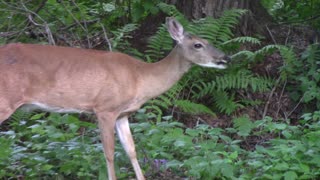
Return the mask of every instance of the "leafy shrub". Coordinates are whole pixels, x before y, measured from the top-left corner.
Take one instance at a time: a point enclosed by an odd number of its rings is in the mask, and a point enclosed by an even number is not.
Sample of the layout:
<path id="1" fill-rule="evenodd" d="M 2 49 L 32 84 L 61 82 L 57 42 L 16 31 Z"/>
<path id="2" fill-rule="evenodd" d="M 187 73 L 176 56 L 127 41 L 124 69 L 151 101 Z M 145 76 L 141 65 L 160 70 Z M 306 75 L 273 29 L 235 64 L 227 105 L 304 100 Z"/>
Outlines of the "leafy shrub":
<path id="1" fill-rule="evenodd" d="M 308 0 L 299 2 L 295 2 L 290 0 L 263 0 L 262 3 L 273 17 L 275 19 L 280 22 L 285 22 L 293 24 L 305 24 L 314 28 L 317 29 L 320 27 L 320 23 L 318 10 L 320 7 L 320 2 L 318 1 Z"/>
<path id="2" fill-rule="evenodd" d="M 319 65 L 320 61 L 320 49 L 319 44 L 312 44 L 303 52 L 300 58 L 297 57 L 293 49 L 289 48 L 284 48 L 280 49 L 280 51 L 285 63 L 281 70 L 281 75 L 283 79 L 289 81 L 288 85 L 288 89 L 290 93 L 290 97 L 295 101 L 304 103 L 305 107 L 307 111 L 312 111 L 320 108 L 320 85 L 319 87 L 320 79 Z"/>

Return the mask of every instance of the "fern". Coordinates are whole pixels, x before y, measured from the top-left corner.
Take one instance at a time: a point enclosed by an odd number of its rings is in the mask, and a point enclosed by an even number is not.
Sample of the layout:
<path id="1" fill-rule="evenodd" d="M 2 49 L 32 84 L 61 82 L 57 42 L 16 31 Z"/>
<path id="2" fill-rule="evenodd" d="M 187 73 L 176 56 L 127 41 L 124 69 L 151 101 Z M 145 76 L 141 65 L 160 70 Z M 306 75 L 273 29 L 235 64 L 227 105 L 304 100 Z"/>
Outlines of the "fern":
<path id="1" fill-rule="evenodd" d="M 255 53 L 247 50 L 242 50 L 244 51 L 239 51 L 239 52 L 232 55 L 231 57 L 233 60 L 240 59 L 246 59 L 251 61 L 251 62 L 253 61 L 255 57 Z"/>
<path id="2" fill-rule="evenodd" d="M 231 10 L 225 11 L 223 15 L 218 19 L 216 19 L 209 17 L 193 21 L 193 24 L 190 24 L 186 29 L 191 32 L 196 34 L 201 37 L 208 40 L 209 41 L 214 44 L 218 44 L 218 45 L 226 41 L 231 39 L 233 37 L 233 33 L 231 29 L 238 23 L 238 18 L 242 16 L 247 11 L 245 10 L 233 9 L 235 10 Z"/>
<path id="3" fill-rule="evenodd" d="M 232 38 L 233 34 L 231 30 L 239 21 L 239 18 L 247 12 L 247 10 L 237 9 L 234 9 L 225 11 L 222 17 L 218 19 L 220 27 L 219 31 L 215 34 L 216 38 L 218 41 L 218 42 L 222 43 Z"/>
<path id="4" fill-rule="evenodd" d="M 248 60 L 247 63 L 252 63 L 258 60 L 261 60 L 261 57 L 265 57 L 264 56 L 272 53 L 276 50 L 286 49 L 284 48 L 286 47 L 279 45 L 267 45 L 254 52 L 253 52 L 246 50 L 240 51 L 232 55 L 232 59 L 236 61 L 239 60 L 244 59 Z M 238 38 L 225 42 L 224 45 L 232 44 L 230 43 L 234 42 L 238 43 L 238 41 L 241 42 L 247 42 L 255 44 L 255 43 L 259 45 L 260 41 L 254 38 L 250 38 L 242 37 L 244 38 L 236 39 Z"/>
<path id="5" fill-rule="evenodd" d="M 31 111 L 25 110 L 27 109 L 20 108 L 16 110 L 10 117 L 11 118 L 15 121 L 18 122 L 22 120 L 26 120 L 30 118 L 34 113 Z"/>
<path id="6" fill-rule="evenodd" d="M 161 120 L 163 113 L 160 107 L 155 105 L 147 105 L 142 108 L 145 109 L 149 118 L 155 118 L 157 122 L 161 122 Z"/>
<path id="7" fill-rule="evenodd" d="M 219 76 L 210 82 L 206 83 L 201 81 L 197 83 L 192 85 L 193 89 L 192 91 L 193 95 L 193 99 L 194 98 L 198 99 L 203 97 L 206 95 L 211 94 L 217 90 L 222 91 L 234 89 L 250 89 L 255 92 L 257 91 L 260 92 L 264 92 L 268 90 L 269 90 L 273 83 L 273 81 L 267 78 L 260 77 L 254 76 L 248 71 L 243 70 L 233 74 L 232 73 L 226 74 L 223 76 Z"/>
<path id="8" fill-rule="evenodd" d="M 250 37 L 244 36 L 246 37 L 239 37 L 226 41 L 223 43 L 221 44 L 224 45 L 232 43 L 248 43 L 260 45 L 261 43 L 261 41 L 260 40 L 256 38 Z"/>
<path id="9" fill-rule="evenodd" d="M 188 100 L 177 100 L 175 103 L 177 107 L 178 107 L 184 111 L 185 112 L 192 114 L 203 114 L 201 113 L 209 114 L 213 116 L 215 116 L 215 114 L 211 109 L 206 106 L 202 104 L 195 103 Z"/>
<path id="10" fill-rule="evenodd" d="M 194 98 L 198 99 L 214 92 L 216 88 L 216 84 L 215 81 L 213 81 L 206 83 L 202 81 L 201 81 L 197 83 L 192 85 L 192 90 L 193 98 Z"/>
<path id="11" fill-rule="evenodd" d="M 169 109 L 169 107 L 173 106 L 175 101 L 176 101 L 178 96 L 183 89 L 184 88 L 183 83 L 179 83 L 175 85 L 172 88 L 164 94 L 154 99 L 148 101 L 146 106 L 143 107 L 143 109 L 145 109 L 149 111 L 149 115 L 151 115 L 156 118 L 157 122 L 160 122 L 162 117 L 163 113 L 161 109 Z"/>
<path id="12" fill-rule="evenodd" d="M 242 89 L 246 90 L 250 90 L 254 92 L 264 92 L 270 90 L 270 89 L 274 82 L 269 78 L 254 76 L 250 71 L 242 70 L 235 73 L 229 73 L 222 76 L 217 76 L 212 80 L 208 82 L 204 82 L 203 79 L 193 84 L 191 92 L 193 99 L 198 99 L 206 97 L 208 98 L 212 97 L 214 101 L 213 106 L 217 107 L 218 111 L 230 114 L 238 108 L 244 107 L 240 102 L 248 105 L 248 101 L 240 99 L 238 102 L 235 102 L 234 93 L 229 93 Z M 254 105 L 254 102 L 250 103 Z"/>
<path id="13" fill-rule="evenodd" d="M 215 106 L 217 107 L 219 111 L 227 114 L 228 115 L 229 115 L 234 112 L 237 108 L 242 107 L 242 105 L 236 102 L 235 103 L 234 95 L 229 96 L 229 94 L 225 91 L 215 91 L 214 94 L 213 98 L 215 102 Z"/>
<path id="14" fill-rule="evenodd" d="M 247 136 L 249 135 L 251 131 L 254 127 L 253 123 L 251 121 L 248 116 L 244 116 L 240 117 L 233 119 L 234 127 L 238 130 L 237 134 L 241 136 Z"/>
<path id="15" fill-rule="evenodd" d="M 306 105 L 304 106 L 310 108 L 310 110 L 314 110 L 316 108 L 320 108 L 320 94 L 319 96 L 320 88 L 320 74 L 319 69 L 320 55 L 320 51 L 319 44 L 312 44 L 302 53 L 301 58 L 297 58 L 296 54 L 292 48 L 281 48 L 279 53 L 283 56 L 284 64 L 281 69 L 281 78 L 289 82 L 287 88 L 290 88 L 290 93 L 291 91 L 290 97 L 295 101 L 300 101 Z"/>
<path id="16" fill-rule="evenodd" d="M 114 36 L 114 37 L 111 42 L 114 49 L 123 50 L 121 51 L 126 52 L 128 53 L 130 49 L 130 44 L 127 40 L 133 37 L 129 34 L 133 31 L 137 29 L 137 25 L 135 24 L 126 24 L 126 25 L 114 31 L 112 31 L 112 33 Z M 120 46 L 121 48 L 121 49 L 119 48 Z"/>
<path id="17" fill-rule="evenodd" d="M 256 51 L 255 54 L 256 56 L 259 55 L 263 56 L 267 54 L 269 54 L 273 52 L 275 51 L 273 50 L 279 50 L 283 48 L 283 46 L 279 45 L 268 45 L 266 46 L 265 46 L 262 48 Z"/>
<path id="18" fill-rule="evenodd" d="M 147 47 L 148 48 L 145 52 L 148 59 L 152 59 L 153 62 L 162 58 L 165 56 L 165 53 L 171 50 L 173 45 L 173 41 L 170 36 L 164 24 L 162 24 L 158 29 L 158 30 L 155 35 L 154 35 L 149 39 Z M 180 12 L 173 5 L 169 5 L 165 3 L 159 3 L 158 6 L 161 11 L 170 16 L 176 17 L 179 22 L 184 26 L 185 26 L 189 23 L 188 22 Z"/>
<path id="19" fill-rule="evenodd" d="M 182 19 L 185 19 L 182 13 L 178 11 L 174 5 L 172 5 L 164 3 L 163 4 L 162 2 L 158 4 L 159 9 L 166 14 L 173 17 L 179 17 L 178 19 L 180 22 L 181 23 L 185 22 L 180 20 Z"/>
<path id="20" fill-rule="evenodd" d="M 171 50 L 173 45 L 173 42 L 164 25 L 162 25 L 158 30 L 155 35 L 150 38 L 147 47 L 148 49 L 145 51 L 147 56 L 149 56 L 154 61 L 164 57 L 165 53 Z"/>

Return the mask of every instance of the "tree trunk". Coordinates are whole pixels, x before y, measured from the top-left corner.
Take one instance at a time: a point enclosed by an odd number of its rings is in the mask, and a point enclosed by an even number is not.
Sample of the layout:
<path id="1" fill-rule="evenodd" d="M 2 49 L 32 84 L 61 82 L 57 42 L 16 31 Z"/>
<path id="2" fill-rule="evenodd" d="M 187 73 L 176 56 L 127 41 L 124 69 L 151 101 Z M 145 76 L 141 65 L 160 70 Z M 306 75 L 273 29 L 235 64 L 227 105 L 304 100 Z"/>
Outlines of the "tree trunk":
<path id="1" fill-rule="evenodd" d="M 249 11 L 246 15 L 242 17 L 238 27 L 237 28 L 236 32 L 245 35 L 249 35 L 255 33 L 264 33 L 265 25 L 271 22 L 271 17 L 266 10 L 261 4 L 259 0 L 192 0 L 194 1 L 186 0 L 167 0 L 168 3 L 176 6 L 178 10 L 182 12 L 187 18 L 192 19 L 197 19 L 209 16 L 216 18 L 220 17 L 223 13 L 223 11 L 230 9 L 236 8 L 241 9 L 246 9 Z"/>

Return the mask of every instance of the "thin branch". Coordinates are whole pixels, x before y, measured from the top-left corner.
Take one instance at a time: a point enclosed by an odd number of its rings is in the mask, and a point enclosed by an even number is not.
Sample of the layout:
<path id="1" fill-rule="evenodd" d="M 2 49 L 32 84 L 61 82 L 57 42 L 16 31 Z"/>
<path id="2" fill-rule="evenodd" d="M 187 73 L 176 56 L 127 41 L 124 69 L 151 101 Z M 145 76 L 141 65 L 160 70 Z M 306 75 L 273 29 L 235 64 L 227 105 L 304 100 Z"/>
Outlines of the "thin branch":
<path id="1" fill-rule="evenodd" d="M 33 19 L 32 15 L 30 13 L 28 16 L 29 22 L 30 22 L 36 26 L 40 26 L 44 27 L 44 25 L 36 23 Z"/>
<path id="2" fill-rule="evenodd" d="M 51 31 L 47 23 L 44 23 L 44 25 L 39 24 L 34 21 L 32 16 L 33 15 L 29 14 L 28 18 L 30 22 L 32 22 L 34 25 L 39 26 L 44 28 L 46 33 L 48 37 L 47 36 L 49 43 L 50 44 L 55 45 L 55 42 Z"/>
<path id="3" fill-rule="evenodd" d="M 31 13 L 28 16 L 29 21 L 33 23 L 34 25 L 39 26 L 45 29 L 45 31 L 48 37 L 48 40 L 49 44 L 55 45 L 55 42 L 51 31 L 49 27 L 47 22 L 43 19 L 36 13 L 28 9 L 22 1 L 20 1 L 22 6 L 26 12 Z M 33 20 L 33 15 L 42 21 L 44 25 L 37 23 Z"/>
<path id="4" fill-rule="evenodd" d="M 277 103 L 278 107 L 277 111 L 276 112 L 276 116 L 275 116 L 278 120 L 278 116 L 281 108 L 281 103 L 280 103 L 284 93 L 286 85 L 287 85 L 287 81 L 285 81 L 281 91 L 281 93 Z"/>
<path id="5" fill-rule="evenodd" d="M 112 51 L 112 47 L 106 32 L 105 28 L 101 22 L 100 25 L 102 27 L 104 35 L 104 37 L 108 45 L 109 49 L 109 51 L 113 52 Z"/>
<path id="6" fill-rule="evenodd" d="M 40 3 L 39 7 L 33 12 L 37 13 L 45 6 L 48 0 L 44 0 Z"/>
<path id="7" fill-rule="evenodd" d="M 86 37 L 89 48 L 92 48 L 92 46 L 90 42 L 90 39 L 88 35 L 89 33 L 87 32 L 89 32 L 86 25 L 86 21 L 83 26 L 80 22 L 74 15 L 68 7 L 67 9 L 65 2 L 64 4 L 62 0 L 62 4 L 64 5 L 64 9 L 68 12 L 79 27 L 86 33 Z M 82 15 L 81 10 L 74 1 L 72 1 L 73 5 L 78 8 L 79 12 L 80 10 L 81 18 L 84 19 L 83 17 L 83 13 Z M 79 42 L 81 39 L 82 38 L 79 38 Z"/>
<path id="8" fill-rule="evenodd" d="M 86 21 L 84 19 L 85 19 L 83 14 L 80 8 L 75 2 L 74 0 L 71 0 L 72 4 L 79 10 L 82 20 L 83 18 L 84 25 L 85 30 L 86 34 L 87 41 L 89 48 L 93 48 L 92 47 L 90 40 L 89 34 L 88 31 L 89 33 Z"/>
<path id="9" fill-rule="evenodd" d="M 288 117 L 290 117 L 293 112 L 297 109 L 302 102 L 303 99 L 305 95 L 305 93 L 300 99 L 298 103 L 296 105 L 289 113 L 287 116 Z"/>
<path id="10" fill-rule="evenodd" d="M 276 82 L 268 97 L 268 99 L 265 105 L 264 110 L 262 116 L 262 118 L 266 118 L 265 117 L 269 108 L 270 102 L 273 95 L 277 87 L 280 80 L 280 77 L 279 77 Z"/>
<path id="11" fill-rule="evenodd" d="M 8 37 L 13 36 L 20 33 L 19 31 L 14 31 L 12 32 L 0 32 L 0 37 Z"/>
<path id="12" fill-rule="evenodd" d="M 291 33 L 291 27 L 290 25 L 287 33 L 287 36 L 285 41 L 285 45 L 287 45 L 290 33 Z"/>
<path id="13" fill-rule="evenodd" d="M 277 44 L 276 40 L 275 40 L 273 35 L 271 31 L 270 30 L 267 25 L 265 26 L 268 32 L 272 39 L 275 45 L 276 44 Z"/>
<path id="14" fill-rule="evenodd" d="M 292 24 L 298 23 L 302 23 L 313 20 L 320 18 L 320 14 L 316 15 L 312 17 L 306 19 L 294 21 L 291 21 L 279 23 L 279 25 Z"/>
<path id="15" fill-rule="evenodd" d="M 69 29 L 77 25 L 79 24 L 77 23 L 84 24 L 90 24 L 95 23 L 99 21 L 99 19 L 94 19 L 96 20 L 87 20 L 89 21 L 86 20 L 77 22 L 70 25 L 69 26 L 60 28 L 60 30 L 64 31 Z"/>

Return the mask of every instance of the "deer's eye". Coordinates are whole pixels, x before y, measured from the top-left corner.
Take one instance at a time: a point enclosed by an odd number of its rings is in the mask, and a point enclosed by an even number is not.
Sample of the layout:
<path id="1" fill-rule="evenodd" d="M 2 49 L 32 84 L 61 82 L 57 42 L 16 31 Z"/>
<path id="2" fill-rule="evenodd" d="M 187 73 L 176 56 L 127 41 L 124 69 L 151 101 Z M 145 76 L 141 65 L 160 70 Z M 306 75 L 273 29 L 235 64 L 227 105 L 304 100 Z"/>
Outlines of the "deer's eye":
<path id="1" fill-rule="evenodd" d="M 195 43 L 197 44 L 194 44 L 194 48 L 199 49 L 203 47 L 203 45 L 199 43 Z"/>

